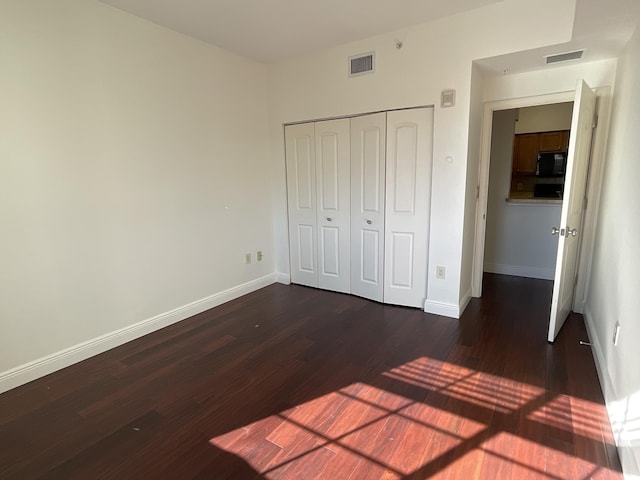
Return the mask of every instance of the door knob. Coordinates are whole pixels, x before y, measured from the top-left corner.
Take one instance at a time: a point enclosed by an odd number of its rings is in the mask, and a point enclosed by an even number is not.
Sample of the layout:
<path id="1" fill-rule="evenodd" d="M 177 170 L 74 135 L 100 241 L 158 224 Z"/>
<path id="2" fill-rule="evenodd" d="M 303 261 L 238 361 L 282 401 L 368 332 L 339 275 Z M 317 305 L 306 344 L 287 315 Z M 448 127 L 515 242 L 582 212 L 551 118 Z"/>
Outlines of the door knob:
<path id="1" fill-rule="evenodd" d="M 372 223 L 372 221 L 370 220 L 366 220 L 366 223 L 369 225 L 373 224 Z"/>
<path id="2" fill-rule="evenodd" d="M 571 229 L 569 228 L 571 227 L 567 226 L 566 231 L 566 237 L 573 236 L 573 237 L 577 236 L 577 229 Z"/>
<path id="3" fill-rule="evenodd" d="M 558 234 L 560 230 L 559 229 L 558 227 L 552 227 L 551 232 L 552 235 L 554 235 Z"/>
<path id="4" fill-rule="evenodd" d="M 330 222 L 332 221 L 332 218 L 331 217 L 327 217 L 326 220 Z"/>

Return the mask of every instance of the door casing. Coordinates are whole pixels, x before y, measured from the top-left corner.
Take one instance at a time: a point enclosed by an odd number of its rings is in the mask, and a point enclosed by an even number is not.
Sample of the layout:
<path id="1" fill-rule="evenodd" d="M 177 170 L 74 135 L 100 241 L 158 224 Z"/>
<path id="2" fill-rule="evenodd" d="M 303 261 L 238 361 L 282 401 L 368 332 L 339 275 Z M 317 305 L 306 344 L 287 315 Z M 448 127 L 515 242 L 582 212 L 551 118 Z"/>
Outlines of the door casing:
<path id="1" fill-rule="evenodd" d="M 561 92 L 486 102 L 484 108 L 481 132 L 481 150 L 478 177 L 478 197 L 476 205 L 475 232 L 472 272 L 472 297 L 482 297 L 482 277 L 483 273 L 487 210 L 491 143 L 493 112 L 503 110 L 575 101 L 575 90 Z M 573 310 L 583 314 L 588 292 L 595 235 L 597 228 L 597 217 L 604 165 L 604 156 L 608 134 L 611 109 L 611 88 L 606 86 L 594 88 L 598 98 L 598 103 L 596 109 L 599 120 L 593 143 L 592 157 L 587 188 L 588 203 L 583 222 L 583 230 L 584 234 L 578 261 L 578 278 L 574 298 Z"/>

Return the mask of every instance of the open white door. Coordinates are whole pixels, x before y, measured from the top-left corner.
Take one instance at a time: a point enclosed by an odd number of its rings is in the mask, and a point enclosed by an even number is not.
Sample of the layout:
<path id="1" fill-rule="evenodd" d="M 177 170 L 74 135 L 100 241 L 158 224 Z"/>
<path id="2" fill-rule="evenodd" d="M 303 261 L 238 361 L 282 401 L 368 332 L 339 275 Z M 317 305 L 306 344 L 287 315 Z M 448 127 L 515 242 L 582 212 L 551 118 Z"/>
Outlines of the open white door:
<path id="1" fill-rule="evenodd" d="M 582 233 L 582 217 L 590 152 L 596 102 L 596 95 L 584 81 L 579 81 L 575 97 L 567 162 L 560 227 L 554 229 L 553 234 L 559 233 L 559 240 L 548 334 L 548 341 L 553 342 L 564 323 L 571 309 L 577 270 L 577 264 L 579 249 L 579 237 Z"/>

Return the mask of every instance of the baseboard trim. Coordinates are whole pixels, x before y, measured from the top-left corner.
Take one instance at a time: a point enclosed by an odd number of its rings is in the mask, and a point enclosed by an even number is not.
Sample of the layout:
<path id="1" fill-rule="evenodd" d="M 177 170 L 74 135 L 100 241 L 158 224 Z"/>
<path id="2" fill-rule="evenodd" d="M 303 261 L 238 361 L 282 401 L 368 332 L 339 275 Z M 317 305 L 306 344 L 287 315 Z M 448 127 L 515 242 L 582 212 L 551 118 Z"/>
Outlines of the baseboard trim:
<path id="1" fill-rule="evenodd" d="M 265 287 L 278 281 L 278 274 L 273 273 L 217 293 L 131 325 L 81 343 L 19 366 L 4 372 L 0 373 L 0 393 L 4 392 L 44 376 L 125 343 L 175 323 L 244 295 Z"/>
<path id="2" fill-rule="evenodd" d="M 484 268 L 485 272 L 500 274 L 538 279 L 554 280 L 555 272 L 554 268 L 544 268 L 524 266 L 490 263 L 485 263 Z"/>
<path id="3" fill-rule="evenodd" d="M 276 275 L 276 282 L 279 283 L 286 285 L 290 285 L 291 282 L 290 275 L 285 273 L 280 272 L 276 272 L 275 277 Z"/>
<path id="4" fill-rule="evenodd" d="M 595 362 L 597 374 L 598 375 L 602 392 L 605 399 L 613 393 L 612 381 L 604 364 L 604 355 L 598 338 L 595 333 L 593 317 L 588 307 L 584 310 L 585 324 Z"/>
<path id="5" fill-rule="evenodd" d="M 471 300 L 472 296 L 472 290 L 470 286 L 468 290 L 465 293 L 460 300 L 459 305 L 459 311 L 458 318 L 460 318 Z"/>
<path id="6" fill-rule="evenodd" d="M 424 312 L 457 319 L 458 319 L 460 315 L 460 306 L 455 304 L 426 300 L 424 303 Z"/>
<path id="7" fill-rule="evenodd" d="M 621 463 L 623 468 L 623 475 L 626 480 L 636 480 L 640 479 L 640 459 L 634 452 L 634 448 L 628 440 L 625 440 L 624 427 L 621 423 L 618 411 L 620 409 L 617 395 L 611 378 L 606 367 L 604 352 L 595 331 L 595 325 L 593 316 L 587 304 L 584 307 L 584 313 L 585 323 L 595 362 L 596 368 L 600 383 L 601 388 L 605 401 L 609 418 Z"/>

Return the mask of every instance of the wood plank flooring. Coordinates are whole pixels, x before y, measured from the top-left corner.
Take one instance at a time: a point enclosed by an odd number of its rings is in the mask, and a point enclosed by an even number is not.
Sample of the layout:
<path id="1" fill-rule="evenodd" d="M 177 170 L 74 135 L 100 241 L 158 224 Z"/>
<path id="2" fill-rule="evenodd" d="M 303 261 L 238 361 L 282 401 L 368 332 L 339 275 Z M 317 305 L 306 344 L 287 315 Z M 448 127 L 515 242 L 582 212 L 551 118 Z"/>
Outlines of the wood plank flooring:
<path id="1" fill-rule="evenodd" d="M 424 479 L 621 479 L 620 466 L 589 347 L 578 344 L 587 337 L 581 316 L 572 314 L 554 344 L 545 342 L 552 282 L 486 274 L 483 299 L 473 299 L 460 321 L 401 307 L 387 306 L 355 297 L 298 286 L 273 285 L 38 380 L 0 395 L 0 479 L 102 479 Z"/>

